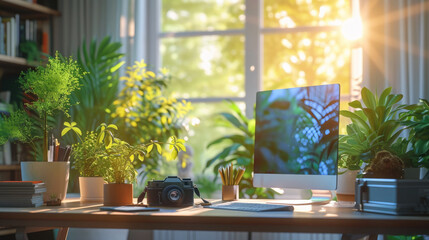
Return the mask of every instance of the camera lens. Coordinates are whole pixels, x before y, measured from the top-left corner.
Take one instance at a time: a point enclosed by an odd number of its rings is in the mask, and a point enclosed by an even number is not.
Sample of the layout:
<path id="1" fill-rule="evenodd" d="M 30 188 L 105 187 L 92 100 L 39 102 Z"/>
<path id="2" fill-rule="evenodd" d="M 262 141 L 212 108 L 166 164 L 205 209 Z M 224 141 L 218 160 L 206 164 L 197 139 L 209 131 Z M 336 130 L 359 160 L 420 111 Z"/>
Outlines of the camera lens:
<path id="1" fill-rule="evenodd" d="M 163 189 L 161 196 L 162 203 L 166 205 L 166 206 L 170 205 L 171 206 L 180 206 L 182 203 L 184 198 L 184 194 L 183 190 L 180 186 L 174 185 L 170 185 Z"/>
<path id="2" fill-rule="evenodd" d="M 167 195 L 169 200 L 173 202 L 175 202 L 179 200 L 182 196 L 180 192 L 176 189 L 173 189 L 169 191 Z"/>

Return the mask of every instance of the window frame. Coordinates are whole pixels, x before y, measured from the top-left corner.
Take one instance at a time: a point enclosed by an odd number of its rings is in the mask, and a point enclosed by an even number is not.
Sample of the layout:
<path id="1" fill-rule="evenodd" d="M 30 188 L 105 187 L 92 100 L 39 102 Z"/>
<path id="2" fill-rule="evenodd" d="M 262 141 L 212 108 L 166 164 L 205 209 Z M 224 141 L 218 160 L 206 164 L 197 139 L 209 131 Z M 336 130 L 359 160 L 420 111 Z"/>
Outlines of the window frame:
<path id="1" fill-rule="evenodd" d="M 255 96 L 257 92 L 263 89 L 263 61 L 264 57 L 263 48 L 263 39 L 265 34 L 282 34 L 304 32 L 317 32 L 336 31 L 341 30 L 341 26 L 300 26 L 292 28 L 264 28 L 263 23 L 263 0 L 245 0 L 245 20 L 244 29 L 235 29 L 208 31 L 165 32 L 161 32 L 161 0 L 149 0 L 147 3 L 147 63 L 155 69 L 159 69 L 161 65 L 160 46 L 160 39 L 165 38 L 198 37 L 205 36 L 226 36 L 243 35 L 245 39 L 245 46 L 244 97 L 219 97 L 197 98 L 186 98 L 185 100 L 195 103 L 199 103 L 220 102 L 226 99 L 238 102 L 244 102 L 246 108 L 245 112 L 248 117 L 253 117 L 253 107 L 256 102 Z M 359 89 L 362 82 L 362 73 L 356 72 L 350 74 L 351 88 L 351 93 L 348 95 L 342 95 L 340 100 L 347 100 L 356 99 L 355 92 Z M 351 69 L 361 69 L 361 67 L 356 68 L 356 65 L 361 66 L 361 53 L 356 53 L 355 49 L 351 49 Z M 351 16 L 359 12 L 359 0 L 350 0 Z M 256 22 L 251 20 L 256 18 Z"/>

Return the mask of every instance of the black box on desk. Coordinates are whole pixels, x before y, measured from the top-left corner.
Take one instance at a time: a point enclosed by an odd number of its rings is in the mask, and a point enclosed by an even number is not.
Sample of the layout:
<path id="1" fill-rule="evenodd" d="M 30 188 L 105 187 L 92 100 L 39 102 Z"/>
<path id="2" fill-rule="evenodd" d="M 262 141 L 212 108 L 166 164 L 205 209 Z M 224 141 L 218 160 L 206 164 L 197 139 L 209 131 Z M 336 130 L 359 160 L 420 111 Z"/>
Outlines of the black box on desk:
<path id="1" fill-rule="evenodd" d="M 356 195 L 355 193 L 356 208 L 360 211 L 379 213 L 397 215 L 429 215 L 429 180 L 388 179 L 367 178 L 363 178 L 359 179 L 356 179 Z"/>

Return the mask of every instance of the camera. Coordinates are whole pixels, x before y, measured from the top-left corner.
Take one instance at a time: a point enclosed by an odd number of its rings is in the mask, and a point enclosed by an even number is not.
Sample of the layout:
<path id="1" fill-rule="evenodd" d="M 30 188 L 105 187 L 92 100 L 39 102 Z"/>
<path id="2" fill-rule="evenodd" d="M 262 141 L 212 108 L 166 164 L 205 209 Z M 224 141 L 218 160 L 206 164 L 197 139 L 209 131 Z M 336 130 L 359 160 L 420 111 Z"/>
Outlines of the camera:
<path id="1" fill-rule="evenodd" d="M 181 179 L 176 176 L 169 176 L 163 180 L 153 180 L 148 182 L 147 187 L 147 202 L 149 206 L 166 206 L 177 207 L 192 206 L 194 203 L 194 199 L 193 195 L 194 191 L 194 186 L 190 178 L 185 178 Z"/>

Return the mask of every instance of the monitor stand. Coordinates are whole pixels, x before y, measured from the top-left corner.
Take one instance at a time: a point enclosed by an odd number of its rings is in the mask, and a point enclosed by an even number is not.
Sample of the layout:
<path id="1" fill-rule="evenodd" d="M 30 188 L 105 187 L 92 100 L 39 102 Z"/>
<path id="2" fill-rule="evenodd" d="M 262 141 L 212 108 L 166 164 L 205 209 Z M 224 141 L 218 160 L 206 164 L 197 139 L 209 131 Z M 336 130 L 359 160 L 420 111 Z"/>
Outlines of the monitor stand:
<path id="1" fill-rule="evenodd" d="M 332 192 L 329 190 L 311 190 L 312 194 L 311 198 L 307 199 L 277 199 L 271 200 L 268 202 L 272 204 L 293 205 L 322 205 L 329 204 L 332 200 Z"/>

